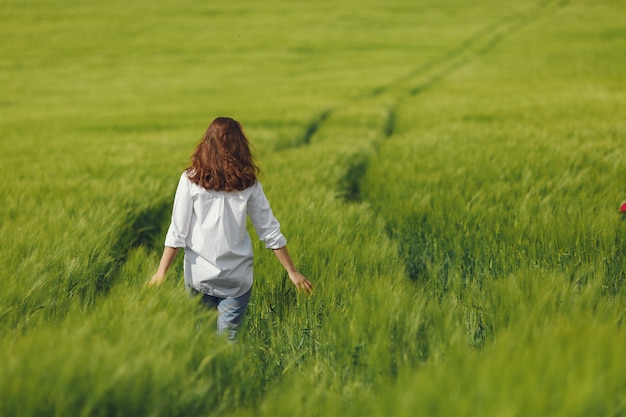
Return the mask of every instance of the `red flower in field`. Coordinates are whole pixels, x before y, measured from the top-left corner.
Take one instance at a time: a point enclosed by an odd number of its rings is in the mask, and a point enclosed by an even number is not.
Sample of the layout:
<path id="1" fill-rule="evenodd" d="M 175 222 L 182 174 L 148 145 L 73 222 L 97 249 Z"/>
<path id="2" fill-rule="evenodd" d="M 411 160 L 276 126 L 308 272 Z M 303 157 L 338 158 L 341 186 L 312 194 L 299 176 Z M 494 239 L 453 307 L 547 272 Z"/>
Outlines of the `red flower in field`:
<path id="1" fill-rule="evenodd" d="M 622 203 L 620 207 L 620 212 L 622 213 L 626 213 L 626 201 L 622 202 Z"/>

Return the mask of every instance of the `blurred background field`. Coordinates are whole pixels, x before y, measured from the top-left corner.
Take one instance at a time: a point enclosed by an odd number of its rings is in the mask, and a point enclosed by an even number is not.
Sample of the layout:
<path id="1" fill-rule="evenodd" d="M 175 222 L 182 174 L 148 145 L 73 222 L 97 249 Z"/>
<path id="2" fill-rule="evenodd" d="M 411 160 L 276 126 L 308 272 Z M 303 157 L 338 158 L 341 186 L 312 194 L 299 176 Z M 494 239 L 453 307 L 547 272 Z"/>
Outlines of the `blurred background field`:
<path id="1" fill-rule="evenodd" d="M 617 207 L 626 197 L 626 87 L 626 5 L 619 1 L 421 1 L 211 2 L 29 1 L 5 0 L 0 9 L 0 221 L 0 415 L 170 416 L 251 415 L 357 416 L 368 415 L 626 416 L 625 337 L 626 222 Z M 215 336 L 213 316 L 189 300 L 182 287 L 180 260 L 158 292 L 142 287 L 156 269 L 178 176 L 210 121 L 221 114 L 240 119 L 261 163 L 263 183 L 297 264 L 317 288 L 309 299 L 294 291 L 272 255 L 256 244 L 254 293 L 238 345 L 229 345 Z"/>

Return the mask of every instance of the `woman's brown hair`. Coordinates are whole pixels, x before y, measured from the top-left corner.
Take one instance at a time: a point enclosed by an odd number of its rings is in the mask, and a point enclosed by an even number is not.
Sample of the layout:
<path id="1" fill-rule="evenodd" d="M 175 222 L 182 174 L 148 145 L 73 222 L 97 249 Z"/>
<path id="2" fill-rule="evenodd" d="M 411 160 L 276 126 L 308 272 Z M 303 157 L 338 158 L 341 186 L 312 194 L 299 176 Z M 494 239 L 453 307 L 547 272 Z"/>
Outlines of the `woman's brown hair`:
<path id="1" fill-rule="evenodd" d="M 187 174 L 190 180 L 206 189 L 220 191 L 227 191 L 242 190 L 253 185 L 257 180 L 259 168 L 251 152 L 249 143 L 242 130 L 240 123 L 230 118 L 224 117 L 218 117 L 211 123 L 200 142 L 197 146 L 191 158 L 191 165 L 187 170 Z"/>

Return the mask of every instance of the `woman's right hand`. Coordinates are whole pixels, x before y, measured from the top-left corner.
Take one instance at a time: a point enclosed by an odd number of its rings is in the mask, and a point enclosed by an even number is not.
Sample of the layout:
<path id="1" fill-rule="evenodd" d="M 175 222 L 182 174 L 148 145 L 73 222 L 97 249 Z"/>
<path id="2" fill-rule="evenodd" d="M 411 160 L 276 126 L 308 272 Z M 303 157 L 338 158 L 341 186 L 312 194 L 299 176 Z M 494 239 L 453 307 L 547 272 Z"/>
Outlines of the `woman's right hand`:
<path id="1" fill-rule="evenodd" d="M 165 279 L 165 274 L 161 273 L 162 272 L 157 272 L 148 282 L 146 285 L 149 287 L 158 287 L 162 284 Z"/>
<path id="2" fill-rule="evenodd" d="M 158 269 L 154 276 L 149 280 L 146 286 L 151 287 L 157 287 L 161 285 L 165 279 L 166 273 L 170 267 L 180 248 L 166 247 L 164 249 Z"/>

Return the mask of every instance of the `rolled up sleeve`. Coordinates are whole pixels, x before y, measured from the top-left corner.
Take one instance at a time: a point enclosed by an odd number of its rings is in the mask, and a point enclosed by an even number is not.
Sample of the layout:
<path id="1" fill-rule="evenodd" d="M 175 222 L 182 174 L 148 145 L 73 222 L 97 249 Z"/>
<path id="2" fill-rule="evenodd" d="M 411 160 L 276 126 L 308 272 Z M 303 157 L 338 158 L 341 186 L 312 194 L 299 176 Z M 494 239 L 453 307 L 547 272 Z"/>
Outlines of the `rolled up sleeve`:
<path id="1" fill-rule="evenodd" d="M 265 243 L 265 247 L 269 249 L 278 249 L 287 245 L 287 240 L 281 232 L 279 222 L 274 216 L 267 198 L 260 183 L 257 182 L 249 200 L 248 207 L 248 213 L 259 239 Z"/>
<path id="2" fill-rule="evenodd" d="M 177 248 L 182 248 L 186 246 L 186 240 L 189 232 L 193 208 L 193 200 L 190 193 L 190 181 L 184 172 L 180 178 L 174 200 L 171 222 L 165 240 L 165 246 Z"/>

